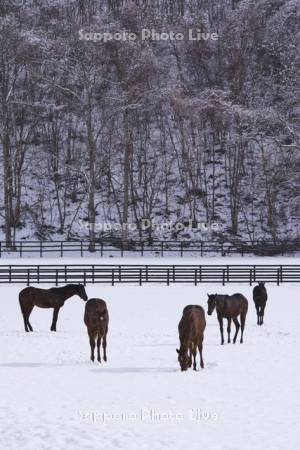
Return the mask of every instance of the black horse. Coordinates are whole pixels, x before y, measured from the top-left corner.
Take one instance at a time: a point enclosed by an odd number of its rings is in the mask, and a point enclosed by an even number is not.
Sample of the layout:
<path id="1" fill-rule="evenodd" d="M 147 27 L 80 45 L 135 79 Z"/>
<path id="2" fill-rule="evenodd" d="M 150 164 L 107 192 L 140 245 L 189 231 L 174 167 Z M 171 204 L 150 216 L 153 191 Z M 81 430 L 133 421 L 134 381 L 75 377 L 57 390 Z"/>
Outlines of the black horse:
<path id="1" fill-rule="evenodd" d="M 237 293 L 230 296 L 226 295 L 208 295 L 208 315 L 212 314 L 215 308 L 216 308 L 217 315 L 220 327 L 221 339 L 221 344 L 224 345 L 223 324 L 223 318 L 227 319 L 228 323 L 227 329 L 228 335 L 228 343 L 230 343 L 231 322 L 233 319 L 236 329 L 235 335 L 232 343 L 235 343 L 237 338 L 238 333 L 240 326 L 241 326 L 241 338 L 240 342 L 243 343 L 243 335 L 245 324 L 246 317 L 248 309 L 248 300 L 241 294 Z M 241 325 L 238 320 L 238 316 L 240 316 Z"/>
<path id="2" fill-rule="evenodd" d="M 66 300 L 74 295 L 77 295 L 85 301 L 89 300 L 88 299 L 84 286 L 79 284 L 69 284 L 65 286 L 56 288 L 43 289 L 32 287 L 27 287 L 19 293 L 19 301 L 24 320 L 25 332 L 33 331 L 32 327 L 29 321 L 29 317 L 35 305 L 36 306 L 42 308 L 53 308 L 54 310 L 51 331 L 56 331 L 56 325 L 59 311 Z"/>
<path id="3" fill-rule="evenodd" d="M 257 325 L 262 325 L 263 323 L 264 316 L 264 312 L 267 300 L 267 293 L 264 282 L 259 282 L 257 286 L 254 287 L 253 292 L 253 298 L 255 305 L 257 313 Z"/>

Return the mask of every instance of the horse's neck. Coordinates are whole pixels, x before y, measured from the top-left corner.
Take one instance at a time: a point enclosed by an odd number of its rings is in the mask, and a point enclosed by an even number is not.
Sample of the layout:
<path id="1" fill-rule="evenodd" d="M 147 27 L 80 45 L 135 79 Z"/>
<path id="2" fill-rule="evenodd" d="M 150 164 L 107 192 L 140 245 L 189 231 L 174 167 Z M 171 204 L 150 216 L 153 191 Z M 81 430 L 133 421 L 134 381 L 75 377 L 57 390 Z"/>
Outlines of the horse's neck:
<path id="1" fill-rule="evenodd" d="M 74 295 L 75 295 L 74 289 L 71 288 L 73 287 L 64 286 L 66 287 L 63 287 L 61 292 L 62 294 L 63 299 L 66 300 L 73 296 Z"/>

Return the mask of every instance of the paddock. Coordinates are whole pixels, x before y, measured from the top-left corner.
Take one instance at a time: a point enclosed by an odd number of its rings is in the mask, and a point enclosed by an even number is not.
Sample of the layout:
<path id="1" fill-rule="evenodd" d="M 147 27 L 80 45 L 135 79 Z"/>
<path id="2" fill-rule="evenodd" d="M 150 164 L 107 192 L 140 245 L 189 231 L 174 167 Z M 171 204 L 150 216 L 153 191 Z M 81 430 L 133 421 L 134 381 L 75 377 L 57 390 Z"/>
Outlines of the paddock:
<path id="1" fill-rule="evenodd" d="M 300 410 L 299 373 L 300 335 L 300 309 L 299 286 L 292 284 L 276 286 L 267 284 L 268 296 L 264 325 L 260 327 L 256 325 L 256 313 L 252 297 L 252 286 L 239 284 L 224 286 L 211 284 L 162 286 L 158 285 L 133 286 L 120 284 L 113 287 L 104 285 L 86 285 L 87 296 L 102 298 L 107 302 L 110 315 L 107 353 L 109 362 L 100 364 L 90 362 L 88 335 L 83 320 L 85 302 L 75 297 L 67 300 L 60 313 L 57 333 L 50 332 L 52 310 L 34 308 L 31 317 L 34 333 L 25 333 L 17 295 L 23 286 L 1 286 L 0 367 L 0 417 L 1 439 L 10 450 L 95 448 L 108 450 L 121 448 L 163 450 L 185 448 L 187 441 L 189 449 L 230 450 L 300 448 L 298 425 Z M 206 316 L 207 324 L 203 346 L 204 369 L 182 373 L 177 360 L 178 334 L 177 327 L 184 305 L 197 303 L 207 308 L 207 293 L 228 293 L 241 292 L 248 298 L 249 306 L 243 343 L 220 345 L 220 333 L 216 315 Z M 199 369 L 199 355 L 196 364 Z"/>

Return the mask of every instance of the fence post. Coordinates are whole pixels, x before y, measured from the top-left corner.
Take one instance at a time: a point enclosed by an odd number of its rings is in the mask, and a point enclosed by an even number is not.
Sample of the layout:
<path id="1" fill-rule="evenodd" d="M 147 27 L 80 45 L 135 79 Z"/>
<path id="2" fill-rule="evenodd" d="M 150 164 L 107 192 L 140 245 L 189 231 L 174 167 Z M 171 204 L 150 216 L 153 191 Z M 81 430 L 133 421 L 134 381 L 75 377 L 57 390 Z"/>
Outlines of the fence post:
<path id="1" fill-rule="evenodd" d="M 114 274 L 114 269 L 112 269 L 111 279 L 112 285 L 113 287 L 115 283 Z"/>
<path id="2" fill-rule="evenodd" d="M 101 257 L 103 257 L 103 243 L 101 240 Z"/>
<path id="3" fill-rule="evenodd" d="M 44 256 L 43 255 L 43 241 L 40 241 L 40 257 Z"/>
<path id="4" fill-rule="evenodd" d="M 141 287 L 142 283 L 142 269 L 139 269 L 139 284 Z"/>
<path id="5" fill-rule="evenodd" d="M 201 240 L 200 252 L 202 258 L 203 255 L 203 242 Z"/>
<path id="6" fill-rule="evenodd" d="M 146 282 L 148 282 L 148 265 L 146 265 Z"/>
<path id="7" fill-rule="evenodd" d="M 20 241 L 20 257 L 22 257 L 22 241 Z"/>
<path id="8" fill-rule="evenodd" d="M 86 269 L 84 269 L 83 276 L 83 283 L 85 287 L 86 285 Z"/>
<path id="9" fill-rule="evenodd" d="M 63 241 L 61 241 L 60 250 L 60 256 L 63 257 Z"/>
<path id="10" fill-rule="evenodd" d="M 27 286 L 31 285 L 30 284 L 30 269 L 28 269 L 27 272 Z"/>
<path id="11" fill-rule="evenodd" d="M 80 252 L 82 258 L 83 256 L 83 243 L 81 239 L 80 244 Z"/>
<path id="12" fill-rule="evenodd" d="M 57 287 L 58 285 L 58 269 L 56 269 L 55 273 L 56 271 L 56 276 L 55 283 Z"/>
<path id="13" fill-rule="evenodd" d="M 121 241 L 121 257 L 123 257 L 124 252 L 123 241 Z"/>
<path id="14" fill-rule="evenodd" d="M 225 274 L 226 272 L 224 268 L 223 270 L 223 274 L 222 285 L 225 286 Z"/>
<path id="15" fill-rule="evenodd" d="M 194 274 L 194 281 L 196 287 L 197 285 L 197 269 L 195 269 Z"/>
<path id="16" fill-rule="evenodd" d="M 181 246 L 180 250 L 181 252 L 181 258 L 183 255 L 183 243 L 181 240 L 181 244 L 180 242 Z"/>
<path id="17" fill-rule="evenodd" d="M 37 282 L 39 285 L 40 281 L 40 267 L 38 264 L 37 269 Z"/>
<path id="18" fill-rule="evenodd" d="M 0 242 L 0 259 L 2 256 L 2 242 Z"/>
<path id="19" fill-rule="evenodd" d="M 65 278 L 65 283 L 67 283 L 67 267 L 65 264 L 64 268 Z"/>
<path id="20" fill-rule="evenodd" d="M 141 245 L 141 256 L 145 255 L 144 254 L 144 242 L 142 242 Z"/>
<path id="21" fill-rule="evenodd" d="M 92 265 L 92 282 L 94 285 L 94 265 Z"/>
<path id="22" fill-rule="evenodd" d="M 251 287 L 252 285 L 252 269 L 250 269 L 249 278 L 250 276 L 249 281 Z"/>
<path id="23" fill-rule="evenodd" d="M 170 273 L 169 275 L 169 269 L 167 269 L 167 284 L 169 287 L 170 281 L 170 276 L 169 278 Z"/>
<path id="24" fill-rule="evenodd" d="M 280 270 L 278 267 L 277 272 L 277 286 L 279 286 L 280 282 Z"/>
<path id="25" fill-rule="evenodd" d="M 164 244 L 162 240 L 161 242 L 161 256 L 165 255 L 164 254 L 164 245 L 162 244 Z"/>
<path id="26" fill-rule="evenodd" d="M 173 282 L 177 281 L 176 280 L 175 271 L 175 265 L 173 265 Z"/>

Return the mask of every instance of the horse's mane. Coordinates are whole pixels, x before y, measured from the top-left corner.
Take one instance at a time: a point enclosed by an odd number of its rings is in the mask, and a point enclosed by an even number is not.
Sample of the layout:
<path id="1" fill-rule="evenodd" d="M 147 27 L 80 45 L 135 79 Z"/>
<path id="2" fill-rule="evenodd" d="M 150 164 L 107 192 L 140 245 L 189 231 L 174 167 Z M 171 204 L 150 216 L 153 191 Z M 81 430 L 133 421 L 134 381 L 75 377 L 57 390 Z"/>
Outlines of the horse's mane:
<path id="1" fill-rule="evenodd" d="M 49 289 L 51 291 L 61 291 L 71 288 L 76 288 L 80 286 L 78 283 L 78 285 L 76 284 L 66 284 L 68 285 L 58 287 L 54 287 Z"/>

